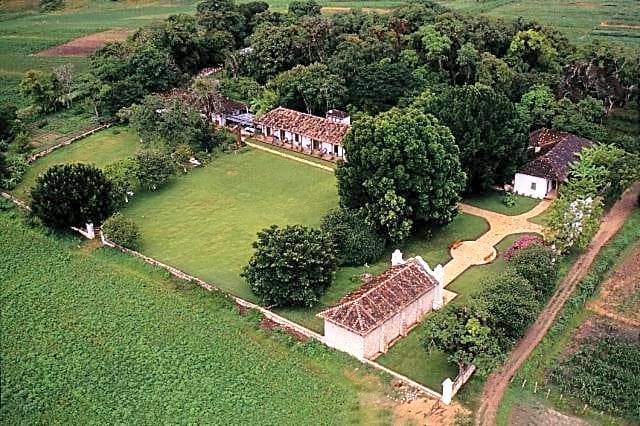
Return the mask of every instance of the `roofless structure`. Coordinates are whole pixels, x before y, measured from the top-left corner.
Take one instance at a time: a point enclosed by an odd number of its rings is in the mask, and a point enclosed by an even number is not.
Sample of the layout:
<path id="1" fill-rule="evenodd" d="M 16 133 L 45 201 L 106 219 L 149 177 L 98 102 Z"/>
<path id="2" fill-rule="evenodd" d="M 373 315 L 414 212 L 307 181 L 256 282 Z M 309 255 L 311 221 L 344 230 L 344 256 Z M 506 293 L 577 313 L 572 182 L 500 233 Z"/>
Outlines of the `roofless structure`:
<path id="1" fill-rule="evenodd" d="M 396 250 L 392 257 L 392 266 L 380 275 L 369 279 L 359 288 L 345 296 L 333 306 L 319 313 L 318 317 L 324 320 L 324 340 L 327 345 L 348 353 L 359 358 L 373 359 L 380 353 L 384 353 L 398 337 L 403 336 L 430 311 L 443 306 L 443 295 L 444 271 L 440 264 L 433 271 L 426 262 L 419 256 L 403 261 L 401 251 Z"/>

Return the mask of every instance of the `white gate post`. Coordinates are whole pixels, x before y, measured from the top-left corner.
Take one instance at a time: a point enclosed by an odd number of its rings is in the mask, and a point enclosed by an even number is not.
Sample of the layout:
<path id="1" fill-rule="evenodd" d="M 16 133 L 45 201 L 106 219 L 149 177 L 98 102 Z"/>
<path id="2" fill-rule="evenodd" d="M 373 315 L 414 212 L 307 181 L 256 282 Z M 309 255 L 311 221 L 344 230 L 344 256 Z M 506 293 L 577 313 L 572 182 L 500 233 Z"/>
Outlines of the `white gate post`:
<path id="1" fill-rule="evenodd" d="M 442 395 L 441 400 L 444 404 L 449 405 L 451 402 L 453 394 L 453 383 L 449 377 L 442 382 Z"/>

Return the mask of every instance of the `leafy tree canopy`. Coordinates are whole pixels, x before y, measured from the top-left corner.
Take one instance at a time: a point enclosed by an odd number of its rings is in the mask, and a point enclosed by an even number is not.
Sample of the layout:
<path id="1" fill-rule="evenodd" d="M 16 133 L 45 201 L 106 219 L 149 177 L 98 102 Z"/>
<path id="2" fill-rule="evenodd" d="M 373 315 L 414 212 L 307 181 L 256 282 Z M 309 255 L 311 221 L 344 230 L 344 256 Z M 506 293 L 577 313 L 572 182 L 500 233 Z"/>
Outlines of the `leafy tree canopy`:
<path id="1" fill-rule="evenodd" d="M 242 274 L 250 285 L 253 292 L 267 305 L 286 306 L 313 306 L 331 285 L 333 274 L 337 266 L 335 250 L 331 238 L 322 231 L 297 225 L 280 228 L 275 225 L 258 233 L 258 239 L 253 243 L 254 253 Z"/>
<path id="2" fill-rule="evenodd" d="M 456 216 L 460 192 L 464 189 L 465 176 L 460 167 L 457 149 L 450 131 L 432 116 L 413 109 L 400 109 L 396 108 L 375 117 L 364 115 L 356 121 L 345 139 L 344 144 L 350 160 L 339 165 L 336 173 L 338 180 L 341 203 L 346 208 L 363 209 L 368 222 L 382 234 L 395 242 L 407 238 L 415 222 L 433 226 L 445 225 Z"/>
<path id="3" fill-rule="evenodd" d="M 33 214 L 39 218 L 46 226 L 59 229 L 71 226 L 83 226 L 89 222 L 99 224 L 112 213 L 114 208 L 111 183 L 106 177 L 101 170 L 91 165 L 78 163 L 52 166 L 43 174 L 38 177 L 35 185 L 31 192 L 31 207 Z"/>

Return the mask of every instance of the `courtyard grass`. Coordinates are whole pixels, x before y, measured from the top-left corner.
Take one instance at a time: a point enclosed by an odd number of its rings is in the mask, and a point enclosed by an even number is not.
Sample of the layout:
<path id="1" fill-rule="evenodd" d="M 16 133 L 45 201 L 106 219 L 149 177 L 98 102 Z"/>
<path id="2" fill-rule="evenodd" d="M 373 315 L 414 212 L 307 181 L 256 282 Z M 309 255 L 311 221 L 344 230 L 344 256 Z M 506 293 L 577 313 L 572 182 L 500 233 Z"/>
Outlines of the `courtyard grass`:
<path id="1" fill-rule="evenodd" d="M 321 298 L 320 303 L 312 308 L 304 309 L 275 309 L 278 313 L 309 328 L 321 333 L 323 332 L 323 321 L 316 317 L 317 313 L 337 302 L 340 298 L 361 285 L 361 275 L 366 272 L 375 275 L 380 274 L 390 266 L 391 254 L 397 247 L 402 251 L 405 259 L 419 254 L 430 266 L 434 267 L 438 264 L 443 264 L 450 260 L 449 245 L 457 239 L 468 240 L 474 240 L 484 233 L 489 229 L 487 222 L 481 217 L 461 213 L 447 226 L 437 230 L 432 233 L 420 232 L 409 240 L 398 247 L 393 246 L 389 247 L 386 254 L 377 263 L 366 266 L 340 268 L 337 272 L 333 283 L 328 292 Z"/>
<path id="2" fill-rule="evenodd" d="M 138 194 L 122 213 L 139 224 L 142 236 L 140 251 L 212 283 L 233 294 L 255 302 L 257 300 L 240 274 L 252 255 L 252 245 L 258 231 L 275 224 L 281 226 L 292 224 L 318 226 L 324 213 L 338 205 L 336 182 L 332 173 L 258 150 L 249 150 L 241 153 L 220 155 L 205 167 L 195 169 L 188 174 L 175 179 L 165 187 L 156 192 Z"/>
<path id="3" fill-rule="evenodd" d="M 496 191 L 492 191 L 485 194 L 475 196 L 464 199 L 463 202 L 473 206 L 505 215 L 512 216 L 523 214 L 532 209 L 539 204 L 541 200 L 536 199 L 515 194 L 511 194 L 515 203 L 513 206 L 507 206 L 502 201 L 505 193 Z"/>
<path id="4" fill-rule="evenodd" d="M 55 236 L 26 224 L 15 208 L 0 199 L 0 367 L 2 371 L 0 391 L 0 423 L 5 424 L 218 424 L 231 420 L 237 424 L 392 424 L 394 402 L 386 397 L 391 391 L 388 378 L 339 353 L 312 342 L 297 343 L 285 336 L 272 335 L 259 327 L 256 314 L 242 318 L 226 297 L 171 278 L 167 274 L 125 254 L 68 236 Z"/>
<path id="5" fill-rule="evenodd" d="M 132 155 L 138 147 L 139 142 L 134 133 L 121 128 L 111 128 L 99 132 L 84 139 L 59 149 L 46 156 L 35 161 L 29 166 L 25 175 L 17 187 L 10 193 L 19 198 L 25 200 L 29 199 L 29 192 L 35 183 L 37 177 L 53 165 L 75 163 L 79 162 L 92 164 L 101 167 Z"/>

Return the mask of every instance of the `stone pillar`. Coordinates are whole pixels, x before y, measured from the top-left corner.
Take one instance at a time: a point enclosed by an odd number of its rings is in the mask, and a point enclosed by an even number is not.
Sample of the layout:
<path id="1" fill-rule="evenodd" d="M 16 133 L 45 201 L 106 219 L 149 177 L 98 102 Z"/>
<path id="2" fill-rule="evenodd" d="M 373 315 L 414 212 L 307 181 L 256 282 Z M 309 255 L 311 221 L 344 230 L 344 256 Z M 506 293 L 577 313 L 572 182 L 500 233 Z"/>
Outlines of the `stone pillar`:
<path id="1" fill-rule="evenodd" d="M 88 239 L 93 239 L 95 238 L 95 234 L 94 227 L 93 223 L 87 223 L 86 226 L 86 235 Z"/>
<path id="2" fill-rule="evenodd" d="M 443 265 L 439 265 L 434 269 L 433 274 L 439 284 L 436 287 L 432 306 L 433 310 L 438 310 L 442 308 L 444 304 L 443 294 L 444 292 L 444 270 L 442 266 Z"/>
<path id="3" fill-rule="evenodd" d="M 451 379 L 447 377 L 442 383 L 442 395 L 441 400 L 444 404 L 448 405 L 451 403 L 453 395 L 453 383 Z"/>
<path id="4" fill-rule="evenodd" d="M 392 254 L 392 258 L 391 262 L 392 266 L 396 266 L 404 264 L 403 256 L 402 252 L 398 249 L 396 249 Z"/>

